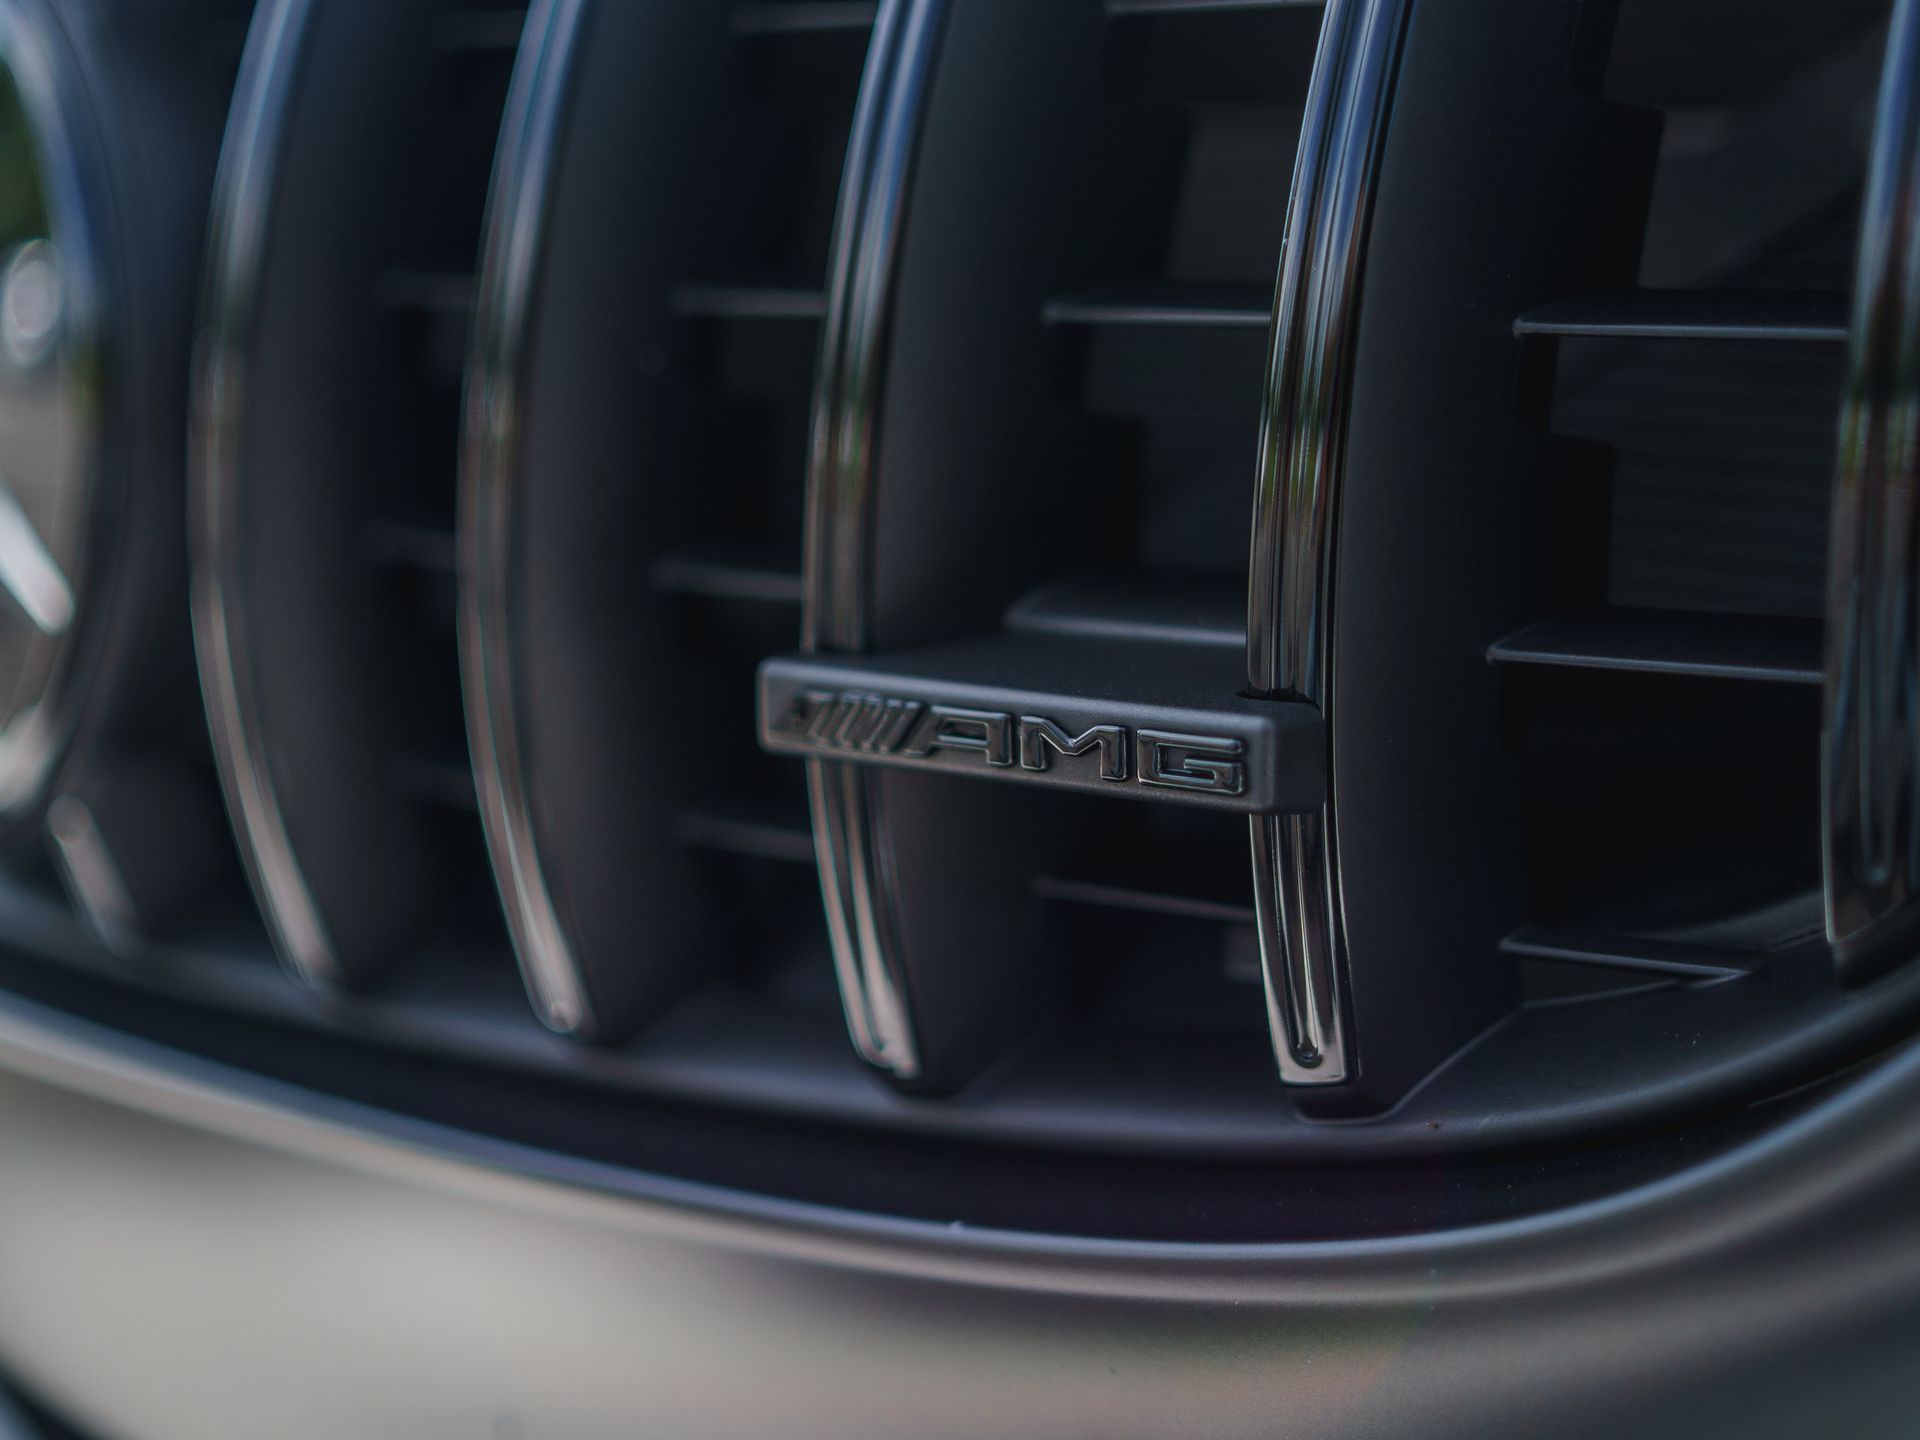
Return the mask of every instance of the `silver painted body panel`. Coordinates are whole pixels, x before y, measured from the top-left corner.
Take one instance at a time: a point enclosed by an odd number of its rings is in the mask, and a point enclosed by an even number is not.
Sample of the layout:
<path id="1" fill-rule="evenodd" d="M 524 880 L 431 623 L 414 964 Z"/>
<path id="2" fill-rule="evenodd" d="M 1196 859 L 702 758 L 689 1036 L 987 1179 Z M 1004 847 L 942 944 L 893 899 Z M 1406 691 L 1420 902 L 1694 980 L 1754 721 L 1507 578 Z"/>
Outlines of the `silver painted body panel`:
<path id="1" fill-rule="evenodd" d="M 214 1068 L 135 1048 L 9 1000 L 0 1021 L 0 1364 L 102 1434 L 154 1440 L 273 1436 L 724 1436 L 1882 1434 L 1909 1425 L 1920 1308 L 1920 1133 L 1909 1123 L 1920 1087 L 1918 1047 L 1768 1137 L 1685 1177 L 1550 1217 L 1421 1239 L 1318 1246 L 1099 1245 L 869 1220 L 753 1203 L 577 1166 L 530 1177 L 533 1157 L 258 1085 L 242 1099 Z"/>

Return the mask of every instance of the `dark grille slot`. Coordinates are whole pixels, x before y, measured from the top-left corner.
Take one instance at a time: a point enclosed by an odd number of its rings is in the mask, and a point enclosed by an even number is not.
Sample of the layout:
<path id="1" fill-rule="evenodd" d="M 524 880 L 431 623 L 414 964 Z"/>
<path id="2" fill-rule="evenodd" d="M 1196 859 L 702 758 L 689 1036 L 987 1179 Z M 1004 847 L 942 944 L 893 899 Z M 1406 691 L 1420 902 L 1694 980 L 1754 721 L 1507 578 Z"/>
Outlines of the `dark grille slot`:
<path id="1" fill-rule="evenodd" d="M 1221 1031 L 1254 1048 L 1266 1025 L 1259 995 L 1259 962 L 1253 905 L 1246 886 L 1244 828 L 1112 802 L 1088 802 L 1072 831 L 1078 838 L 1064 874 L 1042 874 L 1034 880 L 1035 893 L 1050 903 L 1052 932 L 1062 952 L 1073 957 L 1068 986 L 1070 1016 L 1079 1024 L 1119 1031 L 1162 1028 L 1198 1034 Z"/>
<path id="2" fill-rule="evenodd" d="M 377 564 L 408 567 L 450 575 L 455 572 L 457 563 L 457 540 L 451 527 L 422 520 L 377 520 L 369 523 L 363 532 L 363 548 L 366 558 Z"/>
<path id="3" fill-rule="evenodd" d="M 499 52 L 509 57 L 519 44 L 525 17 L 524 7 L 506 5 L 498 8 L 455 9 L 436 17 L 432 34 L 433 45 L 438 49 L 454 52 L 487 51 Z"/>
<path id="4" fill-rule="evenodd" d="M 763 655 L 791 645 L 795 624 L 795 607 L 786 599 L 769 604 L 756 597 L 741 599 L 710 593 L 687 593 L 668 598 L 668 615 L 682 664 L 698 667 L 704 688 L 689 694 L 699 697 L 702 733 L 732 756 L 722 781 L 707 780 L 692 790 L 671 825 L 682 842 L 701 844 L 698 817 L 716 814 L 753 815 L 810 845 L 804 782 L 793 768 L 759 752 L 755 739 L 751 703 L 756 668 Z M 789 918 L 794 927 L 811 932 L 819 921 L 817 910 L 807 906 Z M 723 892 L 715 892 L 711 902 L 720 909 L 729 903 Z"/>
<path id="5" fill-rule="evenodd" d="M 1097 136 L 1086 160 L 1055 181 L 1078 194 L 1061 271 L 1077 282 L 1044 301 L 1039 318 L 1052 332 L 1053 394 L 1069 433 L 1074 466 L 1059 478 L 1057 563 L 1104 573 L 1211 575 L 1238 585 L 1244 578 L 1245 527 L 1272 293 L 1303 90 L 1320 18 L 1313 7 L 1187 6 L 1109 7 Z M 1087 512 L 1095 508 L 1115 514 L 1110 532 Z"/>
<path id="6" fill-rule="evenodd" d="M 738 971 L 757 967 L 771 984 L 794 962 L 824 967 L 824 936 L 815 892 L 751 872 L 813 859 L 802 777 L 758 753 L 751 727 L 754 671 L 762 656 L 790 647 L 797 632 L 807 446 L 833 209 L 874 9 L 873 5 L 774 3 L 735 6 L 729 20 L 737 40 L 731 68 L 745 122 L 717 166 L 739 179 L 695 271 L 676 282 L 667 303 L 680 322 L 683 350 L 680 378 L 690 389 L 695 428 L 686 445 L 700 482 L 677 493 L 676 541 L 650 564 L 650 580 L 664 600 L 679 665 L 697 693 L 710 735 L 724 738 L 729 778 L 691 788 L 669 823 L 670 836 L 696 854 L 711 909 L 709 923 Z M 781 903 L 750 926 L 734 914 L 741 888 Z M 769 929 L 779 931 L 778 958 L 767 964 Z"/>
<path id="7" fill-rule="evenodd" d="M 1606 600 L 1621 605 L 1813 617 L 1823 613 L 1827 506 L 1843 351 L 1836 345 L 1675 340 L 1631 342 L 1576 340 L 1563 342 L 1553 424 L 1563 433 L 1603 442 L 1611 446 L 1611 524 L 1605 547 Z"/>
<path id="8" fill-rule="evenodd" d="M 1050 397 L 1069 434 L 1069 459 L 1051 481 L 1057 518 L 1049 559 L 1086 577 L 1026 593 L 1008 620 L 1031 632 L 1217 645 L 1229 676 L 1244 651 L 1246 532 L 1275 273 L 1304 87 L 1321 16 L 1314 6 L 1109 5 L 1097 146 L 1077 177 L 1083 191 L 1061 287 L 1039 309 L 1051 351 Z M 1035 893 L 1047 900 L 1049 945 L 1065 966 L 1065 1023 L 1124 1047 L 1140 1031 L 1260 1050 L 1265 1032 L 1244 824 L 1224 817 L 1167 816 L 1147 806 L 1033 800 L 1060 832 L 1054 867 L 1036 877 Z"/>
<path id="9" fill-rule="evenodd" d="M 500 117 L 525 9 L 509 5 L 493 9 L 473 7 L 440 14 L 432 26 L 433 51 L 421 79 L 420 145 L 397 188 L 406 197 L 378 249 L 383 259 L 374 287 L 385 335 L 379 418 L 377 511 L 362 536 L 380 588 L 379 607 L 406 686 L 392 697 L 396 729 L 385 782 L 402 801 L 425 811 L 424 826 L 435 847 L 447 901 L 439 924 L 503 969 L 507 959 L 505 937 L 478 833 L 458 669 L 454 524 L 461 395 L 475 296 L 473 273 Z"/>
<path id="10" fill-rule="evenodd" d="M 389 769 L 389 783 L 399 794 L 418 803 L 459 810 L 474 811 L 477 806 L 470 764 L 464 754 L 402 754 Z"/>
<path id="11" fill-rule="evenodd" d="M 704 317 L 686 322 L 685 350 L 676 377 L 687 389 L 689 482 L 672 495 L 677 543 L 695 550 L 714 547 L 754 550 L 798 568 L 812 368 L 818 345 L 818 325 L 812 320 L 765 322 L 754 319 Z"/>
<path id="12" fill-rule="evenodd" d="M 396 269 L 382 275 L 378 283 L 378 300 L 383 308 L 398 311 L 418 311 L 462 317 L 472 310 L 475 300 L 473 279 L 470 273 L 437 273 Z"/>
<path id="13" fill-rule="evenodd" d="M 1767 18 L 1710 0 L 1663 6 L 1625 0 L 1614 22 L 1599 85 L 1608 100 L 1658 115 L 1664 138 L 1652 160 L 1636 290 L 1555 300 L 1516 319 L 1527 365 L 1552 379 L 1548 422 L 1555 433 L 1603 447 L 1597 521 L 1552 541 L 1575 582 L 1572 607 L 1496 641 L 1488 655 L 1505 673 L 1509 720 L 1523 749 L 1532 914 L 1575 939 L 1543 948 L 1523 929 L 1504 948 L 1532 969 L 1621 952 L 1628 972 L 1670 943 L 1662 928 L 1762 910 L 1819 885 L 1816 757 L 1827 522 L 1854 240 L 1869 123 L 1860 103 L 1877 77 L 1885 5 L 1770 5 Z M 1740 943 L 1765 946 L 1779 937 L 1765 927 Z"/>
<path id="14" fill-rule="evenodd" d="M 1542 670 L 1524 687 L 1525 783 L 1531 802 L 1534 919 L 1578 928 L 1643 930 L 1739 913 L 1818 886 L 1817 753 L 1798 737 L 1818 732 L 1819 691 L 1816 686 L 1734 683 L 1577 670 Z"/>
<path id="15" fill-rule="evenodd" d="M 704 561 L 717 552 L 755 557 L 733 575 L 746 584 L 672 586 L 684 595 L 732 595 L 797 605 L 797 587 L 747 577 L 748 569 L 770 578 L 798 574 L 808 425 L 832 215 L 873 6 L 774 3 L 734 7 L 730 19 L 735 38 L 725 67 L 733 113 L 711 163 L 728 179 L 691 272 L 675 279 L 668 306 L 681 321 L 681 355 L 673 377 L 688 388 L 687 411 L 696 419 L 683 444 L 692 483 L 679 489 L 673 541 L 654 574 L 713 582 L 727 577 Z M 715 672 L 712 688 L 736 702 L 751 694 L 751 656 Z"/>

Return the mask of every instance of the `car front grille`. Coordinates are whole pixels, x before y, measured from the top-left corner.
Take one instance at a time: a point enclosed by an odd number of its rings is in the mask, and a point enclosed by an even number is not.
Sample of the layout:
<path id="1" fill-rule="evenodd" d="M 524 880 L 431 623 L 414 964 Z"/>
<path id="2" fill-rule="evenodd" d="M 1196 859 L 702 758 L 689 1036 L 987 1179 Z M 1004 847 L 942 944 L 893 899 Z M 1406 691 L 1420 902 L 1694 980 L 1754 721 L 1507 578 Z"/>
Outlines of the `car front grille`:
<path id="1" fill-rule="evenodd" d="M 1836 966 L 1823 893 L 1821 760 L 1836 429 L 1867 302 L 1853 292 L 1872 153 L 1895 121 L 1886 4 L 1670 2 L 885 0 L 880 4 L 541 1 L 524 10 L 266 0 L 255 15 L 212 208 L 194 427 L 194 615 L 215 751 L 260 921 L 230 879 L 103 948 L 24 862 L 6 904 L 8 988 L 89 1021 L 367 1107 L 646 1173 L 860 1209 L 1077 1233 L 1212 1238 L 1368 1234 L 1541 1209 L 1707 1153 L 1903 1030 L 1920 985 L 1899 963 Z"/>

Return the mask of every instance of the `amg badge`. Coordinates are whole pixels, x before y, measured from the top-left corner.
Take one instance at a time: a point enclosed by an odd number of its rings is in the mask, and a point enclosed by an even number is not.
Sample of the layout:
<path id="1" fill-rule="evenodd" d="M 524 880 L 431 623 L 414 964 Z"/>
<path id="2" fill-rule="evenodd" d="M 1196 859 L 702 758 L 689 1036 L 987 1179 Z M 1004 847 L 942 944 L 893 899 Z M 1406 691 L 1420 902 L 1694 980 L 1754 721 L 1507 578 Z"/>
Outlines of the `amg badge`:
<path id="1" fill-rule="evenodd" d="M 983 778 L 1249 813 L 1285 813 L 1315 809 L 1324 798 L 1324 724 L 1317 710 L 1300 702 L 1259 700 L 1234 692 L 1241 679 L 1232 660 L 1203 654 L 1171 666 L 1108 670 L 1079 690 L 1054 689 L 1036 679 L 1070 674 L 1085 657 L 1068 654 L 1061 664 L 1027 664 L 984 641 L 958 643 L 914 654 L 882 656 L 795 655 L 763 662 L 758 689 L 761 746 L 773 753 L 955 776 Z"/>

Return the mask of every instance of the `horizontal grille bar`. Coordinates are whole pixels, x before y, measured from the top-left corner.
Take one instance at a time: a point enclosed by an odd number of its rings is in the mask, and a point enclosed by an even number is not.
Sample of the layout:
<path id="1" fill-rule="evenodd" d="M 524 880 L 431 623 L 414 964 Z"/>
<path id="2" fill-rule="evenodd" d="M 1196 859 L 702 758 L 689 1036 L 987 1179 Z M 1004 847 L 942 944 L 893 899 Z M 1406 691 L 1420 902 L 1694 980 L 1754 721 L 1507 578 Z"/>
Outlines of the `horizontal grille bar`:
<path id="1" fill-rule="evenodd" d="M 1537 623 L 1492 644 L 1487 652 L 1490 663 L 1580 668 L 1791 684 L 1819 684 L 1822 677 L 1822 625 L 1818 620 L 1625 608 L 1568 615 Z"/>
<path id="2" fill-rule="evenodd" d="M 1518 337 L 1595 338 L 1844 344 L 1848 338 L 1848 297 L 1842 293 L 1794 291 L 1645 291 L 1558 301 L 1522 314 L 1513 327 Z"/>
<path id="3" fill-rule="evenodd" d="M 1238 904 L 1183 895 L 1137 889 L 1129 886 L 1041 874 L 1034 881 L 1034 894 L 1043 899 L 1252 928 L 1257 921 L 1252 904 Z"/>
<path id="4" fill-rule="evenodd" d="M 1176 15 L 1228 11 L 1262 10 L 1292 8 L 1318 8 L 1325 0 L 1106 0 L 1106 12 L 1114 18 L 1156 15 Z"/>
<path id="5" fill-rule="evenodd" d="M 1271 321 L 1271 297 L 1259 291 L 1208 287 L 1190 290 L 1132 293 L 1106 293 L 1055 296 L 1042 303 L 1041 322 L 1050 327 L 1113 327 L 1265 330 Z"/>
<path id="6" fill-rule="evenodd" d="M 815 855 L 811 833 L 803 823 L 790 823 L 758 810 L 736 804 L 716 803 L 698 805 L 678 813 L 671 824 L 674 838 L 686 846 L 761 859 L 812 865 Z"/>
<path id="7" fill-rule="evenodd" d="M 766 557 L 731 551 L 701 549 L 669 553 L 656 558 L 649 568 L 649 583 L 656 592 L 798 605 L 802 597 L 802 579 L 796 567 L 784 566 Z"/>
<path id="8" fill-rule="evenodd" d="M 819 290 L 802 287 L 756 284 L 703 283 L 684 285 L 674 291 L 671 302 L 674 313 L 689 318 L 742 320 L 793 320 L 818 321 L 825 314 L 825 297 Z"/>
<path id="9" fill-rule="evenodd" d="M 874 0 L 764 0 L 736 5 L 730 13 L 729 24 L 735 34 L 747 37 L 869 29 L 874 24 L 878 7 Z"/>
<path id="10" fill-rule="evenodd" d="M 1058 582 L 1028 593 L 1006 610 L 1003 622 L 1009 630 L 1025 634 L 1065 636 L 1245 649 L 1245 610 L 1243 586 L 1230 581 L 1129 578 L 1123 580 L 1094 577 Z"/>

